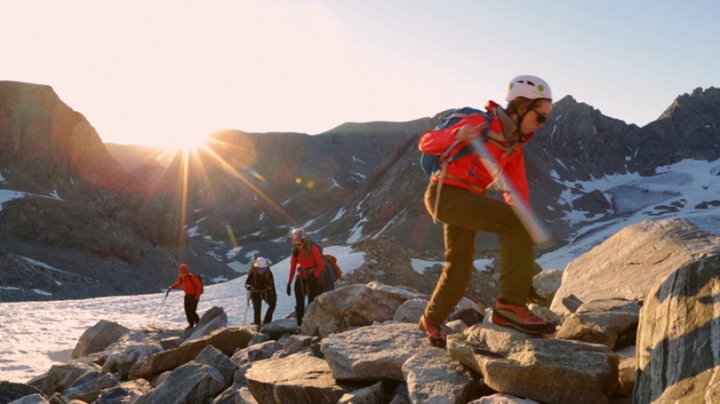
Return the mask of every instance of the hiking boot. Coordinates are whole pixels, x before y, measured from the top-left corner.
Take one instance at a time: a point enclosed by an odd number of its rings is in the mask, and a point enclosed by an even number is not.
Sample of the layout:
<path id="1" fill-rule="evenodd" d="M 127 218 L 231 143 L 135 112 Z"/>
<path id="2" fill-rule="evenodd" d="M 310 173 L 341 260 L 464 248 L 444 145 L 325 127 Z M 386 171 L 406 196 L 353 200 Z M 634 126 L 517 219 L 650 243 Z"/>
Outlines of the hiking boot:
<path id="1" fill-rule="evenodd" d="M 491 322 L 502 326 L 511 327 L 523 332 L 530 334 L 550 334 L 555 332 L 556 326 L 549 322 L 536 316 L 524 305 L 518 305 L 501 298 L 495 304 L 491 318 Z"/>
<path id="2" fill-rule="evenodd" d="M 424 315 L 419 320 L 418 326 L 421 331 L 425 332 L 431 345 L 442 348 L 445 348 L 446 344 L 446 337 L 444 333 L 440 327 L 433 324 L 428 321 Z"/>
<path id="3" fill-rule="evenodd" d="M 189 325 L 189 326 L 184 329 L 186 330 L 191 330 L 195 327 L 193 325 Z"/>
<path id="4" fill-rule="evenodd" d="M 528 297 L 528 302 L 533 303 L 540 305 L 547 305 L 546 299 L 539 295 L 535 289 L 535 288 L 531 286 Z"/>

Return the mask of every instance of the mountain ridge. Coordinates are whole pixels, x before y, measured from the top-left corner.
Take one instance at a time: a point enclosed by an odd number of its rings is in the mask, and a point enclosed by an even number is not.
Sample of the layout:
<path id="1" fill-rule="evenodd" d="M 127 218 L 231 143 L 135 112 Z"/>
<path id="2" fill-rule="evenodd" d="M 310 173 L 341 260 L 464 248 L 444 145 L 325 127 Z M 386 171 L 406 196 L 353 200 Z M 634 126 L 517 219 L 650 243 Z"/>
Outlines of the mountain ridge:
<path id="1" fill-rule="evenodd" d="M 258 253 L 277 261 L 289 254 L 288 237 L 291 228 L 302 226 L 319 233 L 326 244 L 348 245 L 366 238 L 387 237 L 415 251 L 442 252 L 443 245 L 441 225 L 432 223 L 421 201 L 427 179 L 418 166 L 417 142 L 428 121 L 427 117 L 405 122 L 346 123 L 315 136 L 299 133 L 248 133 L 237 130 L 218 131 L 207 143 L 208 149 L 189 159 L 185 178 L 182 154 L 159 159 L 163 149 L 105 144 L 84 117 L 64 104 L 50 86 L 0 81 L 0 168 L 5 179 L 0 189 L 25 189 L 41 194 L 61 196 L 61 201 L 15 199 L 4 203 L 0 223 L 0 245 L 10 254 L 33 257 L 59 269 L 94 277 L 100 285 L 97 293 L 109 293 L 117 287 L 105 272 L 134 267 L 147 278 L 141 288 L 121 287 L 117 294 L 154 291 L 172 281 L 178 261 L 186 261 L 211 278 L 231 278 Z M 569 95 L 556 102 L 545 126 L 526 147 L 526 163 L 533 207 L 558 240 L 557 248 L 573 241 L 582 226 L 608 224 L 619 217 L 617 192 L 583 188 L 599 179 L 637 174 L 651 180 L 659 168 L 688 159 L 713 161 L 720 156 L 720 90 L 713 87 L 680 95 L 657 120 L 641 128 L 607 116 Z M 476 245 L 477 251 L 494 248 L 494 236 L 481 234 Z M 575 212 L 587 212 L 594 219 L 572 220 Z M 34 137 L 52 145 L 30 149 Z M 679 203 L 669 197 L 658 198 L 658 206 Z M 101 261 L 110 270 L 89 270 Z M 103 236 L 108 229 L 122 237 Z M 711 207 L 717 197 L 704 201 Z"/>

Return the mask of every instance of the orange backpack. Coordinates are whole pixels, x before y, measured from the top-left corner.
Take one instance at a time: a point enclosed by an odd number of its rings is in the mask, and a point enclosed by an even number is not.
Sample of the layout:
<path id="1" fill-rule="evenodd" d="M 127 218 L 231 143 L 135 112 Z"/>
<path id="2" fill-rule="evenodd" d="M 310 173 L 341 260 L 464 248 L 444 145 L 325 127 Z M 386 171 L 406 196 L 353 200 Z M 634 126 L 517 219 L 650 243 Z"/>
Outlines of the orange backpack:
<path id="1" fill-rule="evenodd" d="M 335 274 L 336 281 L 342 278 L 342 274 L 341 270 L 337 264 L 337 260 L 335 256 L 327 254 L 323 255 L 323 257 L 326 261 L 330 263 Z"/>

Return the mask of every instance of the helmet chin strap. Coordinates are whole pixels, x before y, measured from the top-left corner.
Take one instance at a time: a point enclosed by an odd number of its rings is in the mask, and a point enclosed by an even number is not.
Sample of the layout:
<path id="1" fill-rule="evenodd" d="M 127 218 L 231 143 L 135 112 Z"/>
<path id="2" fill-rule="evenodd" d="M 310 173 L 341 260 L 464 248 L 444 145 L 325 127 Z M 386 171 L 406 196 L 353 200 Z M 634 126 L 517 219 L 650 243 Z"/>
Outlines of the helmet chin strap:
<path id="1" fill-rule="evenodd" d="M 538 103 L 538 99 L 534 99 L 533 101 L 528 107 L 523 114 L 518 116 L 517 129 L 520 141 L 520 143 L 524 143 L 525 141 L 525 135 L 520 129 L 525 118 L 528 113 L 532 110 L 534 110 L 534 108 L 537 104 Z"/>

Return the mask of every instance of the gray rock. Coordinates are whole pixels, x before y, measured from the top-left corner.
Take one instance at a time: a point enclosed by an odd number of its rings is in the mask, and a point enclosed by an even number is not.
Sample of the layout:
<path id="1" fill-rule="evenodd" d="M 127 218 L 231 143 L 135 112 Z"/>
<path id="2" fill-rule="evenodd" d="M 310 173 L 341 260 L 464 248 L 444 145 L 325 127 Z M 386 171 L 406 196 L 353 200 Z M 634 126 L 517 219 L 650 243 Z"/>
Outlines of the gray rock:
<path id="1" fill-rule="evenodd" d="M 720 251 L 710 254 L 697 256 L 695 260 L 677 268 L 665 278 L 658 281 L 648 294 L 640 314 L 637 342 L 637 378 L 632 401 L 640 403 L 652 402 L 660 404 L 679 402 L 720 402 L 720 382 L 717 375 L 720 370 L 720 318 L 718 314 L 720 310 L 720 271 Z"/>
<path id="2" fill-rule="evenodd" d="M 593 403 L 608 403 L 608 398 L 614 391 L 618 382 L 618 356 L 605 346 L 572 341 L 531 337 L 515 330 L 490 324 L 479 324 L 458 334 L 448 336 L 448 350 L 453 358 L 483 377 L 484 383 L 495 391 L 548 403 L 568 403 L 572 402 Z"/>
<path id="3" fill-rule="evenodd" d="M 101 320 L 93 326 L 87 329 L 80 337 L 71 355 L 72 358 L 77 358 L 101 351 L 122 337 L 123 334 L 127 333 L 129 329 L 117 323 L 104 320 Z"/>
<path id="4" fill-rule="evenodd" d="M 8 381 L 0 380 L 0 402 L 10 402 L 22 398 L 22 397 L 37 394 L 41 394 L 40 390 L 35 387 L 31 386 L 27 384 L 10 382 Z"/>
<path id="5" fill-rule="evenodd" d="M 129 377 L 134 378 L 144 378 L 148 379 L 167 370 L 174 369 L 194 359 L 206 346 L 211 345 L 227 355 L 231 355 L 239 348 L 245 348 L 249 340 L 255 333 L 247 327 L 239 326 L 241 327 L 229 327 L 216 330 L 209 335 L 191 341 L 177 348 L 150 355 L 141 362 L 134 364 L 130 370 Z"/>
<path id="6" fill-rule="evenodd" d="M 223 377 L 217 369 L 213 367 L 195 362 L 191 362 L 174 369 L 163 383 L 155 389 L 148 393 L 138 398 L 135 404 L 154 404 L 177 403 L 204 403 L 213 398 L 225 388 L 225 382 Z"/>
<path id="7" fill-rule="evenodd" d="M 195 359 L 195 362 L 215 367 L 224 378 L 227 384 L 229 384 L 237 367 L 230 359 L 229 357 L 222 352 L 211 345 L 205 347 Z"/>
<path id="8" fill-rule="evenodd" d="M 94 370 L 85 373 L 63 391 L 63 397 L 67 400 L 81 400 L 87 402 L 92 402 L 96 400 L 103 389 L 109 388 L 117 385 L 120 381 L 119 377 L 115 374 L 107 373 L 102 373 Z"/>
<path id="9" fill-rule="evenodd" d="M 694 261 L 703 254 L 715 254 L 720 248 L 720 236 L 708 233 L 685 219 L 674 219 L 670 220 L 645 221 L 626 227 L 587 253 L 570 262 L 564 272 L 562 284 L 555 296 L 550 307 L 552 311 L 562 316 L 571 313 L 562 305 L 562 299 L 573 294 L 584 303 L 593 300 L 612 298 L 622 298 L 635 301 L 642 301 L 658 280 L 664 278 L 679 268 Z"/>
<path id="10" fill-rule="evenodd" d="M 358 389 L 348 393 L 345 393 L 337 402 L 337 404 L 381 404 L 384 402 L 383 385 L 381 381 L 370 386 Z"/>
<path id="11" fill-rule="evenodd" d="M 364 285 L 353 284 L 336 289 L 318 296 L 308 307 L 301 328 L 304 335 L 318 335 L 323 338 L 331 334 L 341 332 L 357 326 L 366 326 L 376 322 L 384 322 L 392 319 L 397 309 L 405 300 L 405 295 L 391 291 L 384 290 L 380 288 L 372 288 Z"/>
<path id="12" fill-rule="evenodd" d="M 246 374 L 248 386 L 254 398 L 261 404 L 274 404 L 278 402 L 278 398 L 282 397 L 282 403 L 305 404 L 328 403 L 336 403 L 346 391 L 338 385 L 332 376 L 327 362 L 323 360 L 307 354 L 300 353 L 282 358 L 276 358 L 255 362 Z"/>
<path id="13" fill-rule="evenodd" d="M 403 375 L 408 388 L 409 396 L 412 402 L 465 404 L 477 391 L 477 385 L 470 371 L 456 361 L 452 359 L 445 349 L 424 349 L 408 359 L 402 366 Z"/>
<path id="14" fill-rule="evenodd" d="M 330 366 L 334 379 L 346 381 L 378 381 L 386 379 L 404 381 L 402 366 L 405 361 L 422 349 L 428 349 L 429 345 L 426 341 L 425 334 L 418 330 L 417 325 L 404 323 L 391 324 L 363 327 L 324 338 L 320 343 L 321 350 Z"/>
<path id="15" fill-rule="evenodd" d="M 618 336 L 628 334 L 635 335 L 639 318 L 640 306 L 637 302 L 629 301 L 625 299 L 602 299 L 591 301 L 580 306 L 578 310 L 565 319 L 556 334 L 556 338 L 603 344 L 614 350 Z"/>
<path id="16" fill-rule="evenodd" d="M 6 403 L 11 404 L 50 404 L 50 401 L 43 395 L 39 393 L 34 393 L 36 394 L 31 394 L 12 401 Z"/>
<path id="17" fill-rule="evenodd" d="M 123 382 L 113 387 L 104 389 L 101 391 L 99 397 L 92 404 L 124 404 L 133 403 L 141 396 L 151 391 L 152 387 L 148 381 L 144 379 L 135 380 Z"/>

